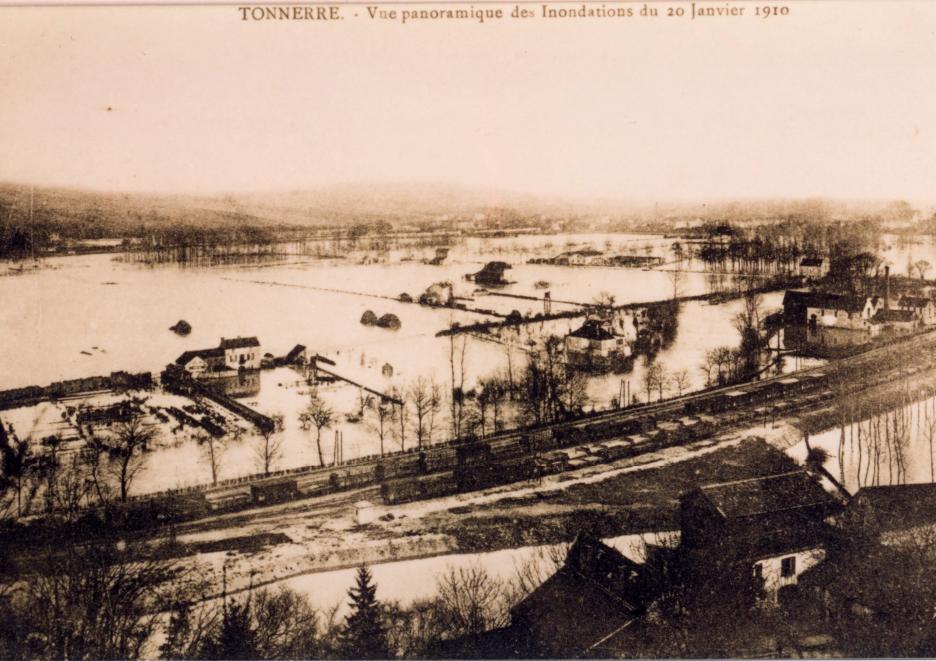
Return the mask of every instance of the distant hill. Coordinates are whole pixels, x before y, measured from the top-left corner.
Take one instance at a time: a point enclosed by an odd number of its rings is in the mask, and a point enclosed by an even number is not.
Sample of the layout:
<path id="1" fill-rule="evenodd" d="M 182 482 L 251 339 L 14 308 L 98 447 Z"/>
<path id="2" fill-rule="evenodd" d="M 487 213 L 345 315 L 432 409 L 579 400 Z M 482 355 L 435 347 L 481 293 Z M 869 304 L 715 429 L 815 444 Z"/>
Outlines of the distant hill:
<path id="1" fill-rule="evenodd" d="M 758 220 L 793 216 L 818 219 L 856 219 L 872 216 L 881 218 L 913 216 L 913 210 L 906 202 L 884 201 L 853 202 L 822 199 L 794 200 L 748 200 L 700 202 L 641 202 L 605 199 L 580 200 L 434 183 L 407 184 L 367 182 L 292 191 L 201 196 L 122 193 L 35 187 L 33 206 L 34 226 L 63 236 L 93 238 L 132 236 L 168 225 L 217 229 L 226 227 L 339 226 L 382 221 L 394 225 L 472 218 L 476 214 L 506 213 L 520 219 L 549 218 L 612 221 L 614 227 L 623 228 L 631 224 L 663 223 L 681 219 Z M 30 187 L 22 184 L 0 183 L 0 227 L 22 227 L 29 215 Z"/>

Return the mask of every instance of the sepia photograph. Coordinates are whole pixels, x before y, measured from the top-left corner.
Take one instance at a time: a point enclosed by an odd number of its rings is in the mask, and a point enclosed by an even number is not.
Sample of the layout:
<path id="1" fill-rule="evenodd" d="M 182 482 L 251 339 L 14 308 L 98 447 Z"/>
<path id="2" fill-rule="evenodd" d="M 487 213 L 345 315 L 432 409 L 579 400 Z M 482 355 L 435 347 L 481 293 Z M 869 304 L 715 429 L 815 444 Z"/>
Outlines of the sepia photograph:
<path id="1" fill-rule="evenodd" d="M 925 0 L 522 0 L 342 2 L 327 4 L 18 4 L 0 1 L 0 660 L 907 658 L 936 657 L 936 5 Z"/>

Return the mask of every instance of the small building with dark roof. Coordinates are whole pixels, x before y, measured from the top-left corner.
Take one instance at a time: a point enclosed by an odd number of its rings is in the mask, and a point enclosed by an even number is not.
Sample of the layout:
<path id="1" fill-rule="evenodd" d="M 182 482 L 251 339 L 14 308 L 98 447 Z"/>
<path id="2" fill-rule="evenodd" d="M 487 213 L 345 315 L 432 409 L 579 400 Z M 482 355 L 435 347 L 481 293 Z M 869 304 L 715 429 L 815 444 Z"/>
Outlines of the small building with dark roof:
<path id="1" fill-rule="evenodd" d="M 898 334 L 904 334 L 912 332 L 917 328 L 919 321 L 913 311 L 905 309 L 881 309 L 872 317 L 871 321 L 872 325 L 877 325 L 879 328 L 878 332 L 883 331 Z"/>
<path id="2" fill-rule="evenodd" d="M 184 351 L 176 360 L 175 363 L 191 375 L 196 377 L 215 372 L 223 371 L 225 367 L 223 350 L 219 348 L 214 348 L 210 349 Z"/>
<path id="3" fill-rule="evenodd" d="M 580 535 L 569 550 L 564 565 L 554 574 L 511 610 L 511 629 L 515 632 L 514 643 L 524 657 L 571 658 L 586 656 L 599 645 L 626 630 L 642 616 L 648 599 L 640 582 L 641 567 L 613 548 L 590 536 Z"/>
<path id="4" fill-rule="evenodd" d="M 908 296 L 902 296 L 898 302 L 898 308 L 912 312 L 922 325 L 931 325 L 936 324 L 936 302 L 932 298 Z"/>
<path id="5" fill-rule="evenodd" d="M 500 286 L 510 284 L 504 277 L 504 272 L 512 266 L 504 261 L 494 261 L 486 264 L 482 270 L 468 277 L 473 280 L 478 284 L 486 286 Z"/>
<path id="6" fill-rule="evenodd" d="M 823 257 L 804 257 L 799 264 L 799 275 L 808 278 L 820 279 L 828 275 L 830 267 L 829 260 Z"/>
<path id="7" fill-rule="evenodd" d="M 308 360 L 308 354 L 307 347 L 301 344 L 297 344 L 286 355 L 283 362 L 287 365 L 299 365 L 301 366 L 307 364 Z"/>

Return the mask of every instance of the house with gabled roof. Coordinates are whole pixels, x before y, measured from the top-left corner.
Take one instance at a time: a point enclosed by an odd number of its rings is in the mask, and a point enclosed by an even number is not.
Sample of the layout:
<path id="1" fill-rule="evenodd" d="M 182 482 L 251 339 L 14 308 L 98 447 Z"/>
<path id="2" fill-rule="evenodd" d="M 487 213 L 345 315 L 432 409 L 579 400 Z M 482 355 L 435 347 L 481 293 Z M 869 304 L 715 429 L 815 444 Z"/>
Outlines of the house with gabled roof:
<path id="1" fill-rule="evenodd" d="M 188 351 L 184 352 L 176 359 L 175 364 L 194 377 L 211 376 L 222 372 L 234 370 L 253 370 L 261 368 L 262 355 L 259 340 L 255 337 L 239 337 L 229 339 L 221 338 L 219 346 L 214 348 Z"/>
<path id="2" fill-rule="evenodd" d="M 729 556 L 748 566 L 755 575 L 763 579 L 766 600 L 775 603 L 781 590 L 795 586 L 800 574 L 826 557 L 826 542 L 829 532 L 826 519 L 842 510 L 842 498 L 826 490 L 816 476 L 803 469 L 784 473 L 702 486 L 683 495 L 680 502 L 681 548 L 702 558 Z"/>
<path id="3" fill-rule="evenodd" d="M 830 268 L 829 260 L 824 257 L 804 257 L 799 264 L 799 275 L 807 278 L 816 279 L 820 279 L 828 275 Z"/>
<path id="4" fill-rule="evenodd" d="M 225 365 L 230 369 L 260 369 L 262 356 L 259 340 L 255 337 L 251 337 L 221 338 L 219 347 L 224 353 Z"/>

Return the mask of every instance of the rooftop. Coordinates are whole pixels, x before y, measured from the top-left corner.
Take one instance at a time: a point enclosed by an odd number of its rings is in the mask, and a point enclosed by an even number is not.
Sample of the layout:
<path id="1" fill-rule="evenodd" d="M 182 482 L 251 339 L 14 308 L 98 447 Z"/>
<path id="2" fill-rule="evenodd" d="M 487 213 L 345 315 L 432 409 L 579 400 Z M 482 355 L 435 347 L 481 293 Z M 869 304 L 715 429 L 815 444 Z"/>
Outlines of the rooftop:
<path id="1" fill-rule="evenodd" d="M 767 476 L 701 486 L 698 490 L 723 518 L 728 519 L 754 516 L 817 506 L 834 505 L 836 501 L 807 471 L 798 470 L 790 472 Z"/>
<path id="2" fill-rule="evenodd" d="M 871 519 L 864 522 L 885 530 L 892 530 L 917 526 L 936 522 L 936 483 L 922 483 L 882 486 L 865 486 L 858 491 L 849 503 L 847 510 L 853 513 L 859 510 Z"/>
<path id="3" fill-rule="evenodd" d="M 821 308 L 837 310 L 845 310 L 851 312 L 861 312 L 869 298 L 841 294 L 795 290 L 788 290 L 785 294 L 783 304 L 785 306 L 796 305 L 809 308 Z M 870 297 L 873 304 L 877 303 L 877 297 Z"/>
<path id="4" fill-rule="evenodd" d="M 643 599 L 637 585 L 640 567 L 616 550 L 591 537 L 581 536 L 574 543 L 563 566 L 512 610 L 513 624 L 521 626 L 531 638 L 534 648 L 552 655 L 578 656 L 637 618 L 643 607 Z"/>
<path id="5" fill-rule="evenodd" d="M 907 308 L 924 308 L 932 302 L 931 299 L 924 297 L 902 296 L 899 300 L 898 307 Z"/>
<path id="6" fill-rule="evenodd" d="M 223 349 L 219 348 L 213 348 L 209 349 L 193 350 L 183 352 L 175 361 L 179 366 L 184 366 L 196 357 L 204 359 L 211 358 L 223 358 Z"/>
<path id="7" fill-rule="evenodd" d="M 258 338 L 254 336 L 252 337 L 241 337 L 225 339 L 226 338 L 221 338 L 219 348 L 223 350 L 232 349 L 254 347 L 259 347 L 260 345 Z"/>
<path id="8" fill-rule="evenodd" d="M 873 321 L 882 322 L 913 322 L 916 318 L 911 310 L 904 309 L 882 309 L 877 312 L 872 319 Z"/>
<path id="9" fill-rule="evenodd" d="M 592 340 L 613 340 L 616 336 L 608 330 L 606 326 L 602 321 L 595 319 L 585 320 L 582 326 L 569 334 L 570 337 L 582 338 Z"/>

